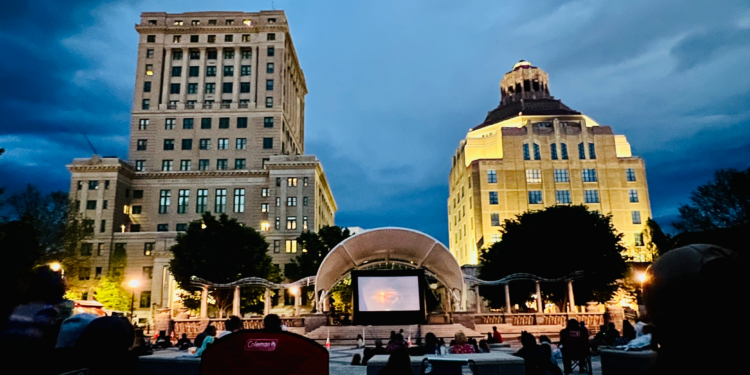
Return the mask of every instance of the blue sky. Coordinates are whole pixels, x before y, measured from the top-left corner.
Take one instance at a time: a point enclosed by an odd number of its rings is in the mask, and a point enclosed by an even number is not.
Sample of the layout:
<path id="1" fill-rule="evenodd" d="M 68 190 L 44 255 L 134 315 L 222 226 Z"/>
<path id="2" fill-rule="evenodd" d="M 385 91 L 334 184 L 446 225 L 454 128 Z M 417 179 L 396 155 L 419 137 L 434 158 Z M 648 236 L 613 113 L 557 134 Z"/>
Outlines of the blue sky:
<path id="1" fill-rule="evenodd" d="M 499 102 L 499 81 L 515 62 L 525 58 L 549 73 L 551 94 L 629 138 L 635 153 L 646 159 L 653 214 L 662 225 L 669 225 L 693 188 L 707 181 L 717 168 L 748 168 L 750 161 L 750 4 L 746 1 L 609 1 L 389 1 L 325 1 L 275 0 L 274 7 L 286 11 L 309 90 L 306 109 L 306 153 L 316 154 L 323 162 L 339 206 L 337 225 L 366 227 L 402 226 L 424 231 L 445 242 L 447 238 L 446 204 L 451 156 L 468 129 L 480 123 Z M 88 134 L 100 154 L 127 158 L 129 113 L 132 103 L 137 44 L 136 24 L 142 11 L 271 10 L 271 1 L 148 1 L 42 0 L 4 3 L 0 18 L 0 114 L 0 146 L 7 150 L 0 160 L 0 185 L 13 192 L 32 182 L 45 190 L 68 190 L 69 176 L 64 164 L 92 153 L 81 134 Z"/>

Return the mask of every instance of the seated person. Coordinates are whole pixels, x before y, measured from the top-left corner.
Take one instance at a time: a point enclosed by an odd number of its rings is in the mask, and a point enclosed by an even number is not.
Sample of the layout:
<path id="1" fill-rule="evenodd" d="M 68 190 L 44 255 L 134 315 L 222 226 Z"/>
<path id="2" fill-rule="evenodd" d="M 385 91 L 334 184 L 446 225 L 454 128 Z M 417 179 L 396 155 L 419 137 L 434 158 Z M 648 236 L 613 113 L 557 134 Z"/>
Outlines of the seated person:
<path id="1" fill-rule="evenodd" d="M 492 340 L 494 340 L 490 342 L 497 343 L 503 343 L 503 339 L 499 331 L 498 331 L 496 326 L 493 326 L 492 329 L 493 329 L 492 336 Z"/>
<path id="2" fill-rule="evenodd" d="M 478 345 L 479 349 L 479 353 L 490 353 L 491 351 L 487 340 L 480 340 Z"/>
<path id="3" fill-rule="evenodd" d="M 172 346 L 171 337 L 167 336 L 166 331 L 160 331 L 156 341 L 155 346 L 161 348 L 167 348 Z"/>
<path id="4" fill-rule="evenodd" d="M 642 335 L 634 339 L 629 341 L 627 344 L 615 347 L 615 349 L 630 350 L 643 350 L 651 348 L 652 328 L 651 326 L 646 325 L 642 328 L 643 332 Z"/>
<path id="5" fill-rule="evenodd" d="M 397 333 L 393 337 L 393 338 L 389 343 L 386 349 L 386 353 L 390 354 L 391 353 L 400 348 L 406 350 L 408 349 L 406 344 L 405 343 L 402 335 Z"/>
<path id="6" fill-rule="evenodd" d="M 188 338 L 186 333 L 182 333 L 181 339 L 179 339 L 177 343 L 177 347 L 181 350 L 187 350 L 188 348 L 193 346 L 193 345 L 189 338 Z"/>
<path id="7" fill-rule="evenodd" d="M 458 331 L 455 335 L 455 344 L 450 347 L 450 353 L 455 354 L 476 353 L 474 346 L 470 344 L 468 344 L 467 339 L 465 335 L 462 331 Z"/>
<path id="8" fill-rule="evenodd" d="M 588 331 L 582 331 L 576 319 L 570 319 L 567 324 L 567 327 L 560 332 L 560 339 L 561 351 L 563 359 L 564 370 L 566 374 L 572 372 L 572 361 L 576 360 L 577 361 L 584 359 L 589 355 Z M 586 371 L 584 365 L 580 365 L 578 369 L 582 372 Z"/>
<path id="9" fill-rule="evenodd" d="M 282 326 L 282 322 L 279 316 L 275 314 L 270 314 L 265 317 L 263 321 L 264 325 L 264 330 L 270 332 L 283 332 Z"/>
<path id="10" fill-rule="evenodd" d="M 226 330 L 218 333 L 216 338 L 221 338 L 227 335 L 238 331 L 242 329 L 242 321 L 239 317 L 235 316 L 231 316 L 225 322 L 225 326 Z"/>
<path id="11" fill-rule="evenodd" d="M 210 345 L 215 341 L 215 337 L 217 333 L 217 330 L 215 326 L 209 326 L 206 330 L 206 336 L 202 343 L 201 347 L 197 350 L 194 356 L 195 357 L 200 357 L 205 350 Z"/>
<path id="12" fill-rule="evenodd" d="M 544 346 L 537 345 L 535 337 L 524 330 L 521 335 L 521 342 L 523 347 L 517 352 L 512 355 L 524 358 L 525 368 L 525 373 L 528 375 L 543 375 L 547 374 L 562 375 L 562 373 L 558 367 L 550 361 L 550 353 L 545 350 Z"/>
<path id="13" fill-rule="evenodd" d="M 362 365 L 366 365 L 367 363 L 373 356 L 378 355 L 386 354 L 386 351 L 381 340 L 375 340 L 375 348 L 365 348 L 362 361 Z"/>

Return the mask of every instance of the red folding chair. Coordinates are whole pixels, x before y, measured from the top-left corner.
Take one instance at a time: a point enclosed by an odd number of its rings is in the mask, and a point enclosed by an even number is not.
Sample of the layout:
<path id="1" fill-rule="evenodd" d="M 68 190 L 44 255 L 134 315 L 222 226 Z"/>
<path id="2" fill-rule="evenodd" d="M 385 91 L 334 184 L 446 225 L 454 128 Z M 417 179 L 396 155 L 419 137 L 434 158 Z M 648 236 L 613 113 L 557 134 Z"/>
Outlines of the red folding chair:
<path id="1" fill-rule="evenodd" d="M 218 339 L 203 352 L 199 371 L 203 375 L 249 374 L 310 375 L 329 375 L 329 353 L 324 347 L 314 341 L 293 333 L 285 332 L 267 332 L 260 330 L 241 330 Z"/>

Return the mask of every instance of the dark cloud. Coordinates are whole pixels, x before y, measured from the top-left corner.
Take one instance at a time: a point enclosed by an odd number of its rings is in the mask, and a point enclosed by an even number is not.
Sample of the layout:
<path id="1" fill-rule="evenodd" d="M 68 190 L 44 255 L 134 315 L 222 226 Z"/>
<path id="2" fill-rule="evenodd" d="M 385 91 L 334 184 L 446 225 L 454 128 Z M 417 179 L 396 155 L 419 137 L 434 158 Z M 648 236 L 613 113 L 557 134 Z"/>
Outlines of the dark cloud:
<path id="1" fill-rule="evenodd" d="M 745 29 L 724 27 L 715 29 L 709 31 L 696 33 L 689 36 L 680 41 L 670 52 L 677 61 L 676 69 L 679 71 L 690 69 L 702 63 L 708 62 L 715 58 L 720 52 L 739 47 L 750 45 L 750 29 Z"/>

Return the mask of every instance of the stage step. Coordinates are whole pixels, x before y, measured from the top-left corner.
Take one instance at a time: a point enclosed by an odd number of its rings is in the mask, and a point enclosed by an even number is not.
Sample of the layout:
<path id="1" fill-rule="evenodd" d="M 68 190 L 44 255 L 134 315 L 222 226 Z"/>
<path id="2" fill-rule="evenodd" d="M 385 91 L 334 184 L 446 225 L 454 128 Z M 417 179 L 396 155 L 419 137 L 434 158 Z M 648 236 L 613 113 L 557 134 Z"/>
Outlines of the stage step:
<path id="1" fill-rule="evenodd" d="M 478 340 L 487 337 L 460 324 L 434 324 L 432 325 L 404 325 L 382 326 L 324 326 L 308 333 L 305 336 L 318 342 L 324 343 L 329 336 L 333 345 L 356 345 L 357 335 L 363 335 L 364 329 L 364 337 L 367 345 L 374 345 L 375 340 L 381 340 L 385 345 L 389 341 L 391 331 L 399 332 L 403 328 L 405 339 L 411 336 L 412 343 L 416 343 L 417 338 L 423 338 L 430 331 L 439 338 L 444 338 L 447 343 L 454 338 L 455 333 L 460 330 L 468 337 L 472 337 Z"/>

